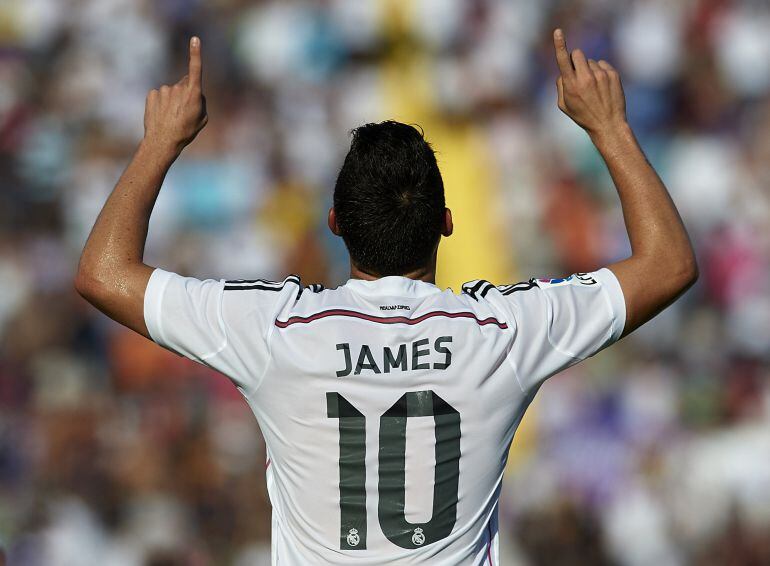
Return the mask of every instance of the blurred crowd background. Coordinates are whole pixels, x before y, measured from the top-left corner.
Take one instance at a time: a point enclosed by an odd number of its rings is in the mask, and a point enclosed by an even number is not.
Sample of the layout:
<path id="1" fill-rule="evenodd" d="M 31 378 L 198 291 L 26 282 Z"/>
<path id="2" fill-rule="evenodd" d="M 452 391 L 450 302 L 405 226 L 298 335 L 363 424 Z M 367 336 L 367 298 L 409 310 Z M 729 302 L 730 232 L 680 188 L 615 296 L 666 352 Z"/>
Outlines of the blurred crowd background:
<path id="1" fill-rule="evenodd" d="M 280 277 L 289 272 L 333 287 L 348 279 L 345 249 L 324 227 L 335 176 L 355 125 L 389 117 L 420 124 L 437 150 L 457 231 L 442 247 L 439 284 L 447 288 L 480 276 L 500 284 L 593 269 L 629 253 L 619 205 L 610 180 L 586 135 L 556 110 L 551 29 L 564 27 L 570 46 L 615 63 L 623 75 L 630 121 L 681 210 L 700 258 L 701 279 L 679 302 L 632 337 L 545 384 L 514 442 L 501 505 L 503 565 L 770 565 L 770 25 L 770 5 L 761 0 L 539 0 L 0 0 L 0 542 L 12 566 L 269 564 L 270 508 L 264 484 L 264 445 L 246 404 L 227 379 L 169 353 L 109 321 L 72 292 L 72 279 L 80 249 L 97 214 L 140 138 L 146 91 L 184 75 L 189 35 L 201 35 L 210 123 L 168 176 L 151 224 L 147 261 L 154 265 L 200 277 Z"/>

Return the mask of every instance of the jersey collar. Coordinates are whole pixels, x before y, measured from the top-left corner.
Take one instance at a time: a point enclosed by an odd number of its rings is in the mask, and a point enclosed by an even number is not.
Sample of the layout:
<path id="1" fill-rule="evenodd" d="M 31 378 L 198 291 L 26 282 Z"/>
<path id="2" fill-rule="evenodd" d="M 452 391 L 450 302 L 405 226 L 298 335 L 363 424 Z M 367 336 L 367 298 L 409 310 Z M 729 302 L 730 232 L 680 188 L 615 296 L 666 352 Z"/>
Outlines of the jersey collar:
<path id="1" fill-rule="evenodd" d="M 436 285 L 429 283 L 400 276 L 387 276 L 371 281 L 367 281 L 359 279 L 351 279 L 343 286 L 356 293 L 367 296 L 389 296 L 422 297 L 443 292 Z"/>

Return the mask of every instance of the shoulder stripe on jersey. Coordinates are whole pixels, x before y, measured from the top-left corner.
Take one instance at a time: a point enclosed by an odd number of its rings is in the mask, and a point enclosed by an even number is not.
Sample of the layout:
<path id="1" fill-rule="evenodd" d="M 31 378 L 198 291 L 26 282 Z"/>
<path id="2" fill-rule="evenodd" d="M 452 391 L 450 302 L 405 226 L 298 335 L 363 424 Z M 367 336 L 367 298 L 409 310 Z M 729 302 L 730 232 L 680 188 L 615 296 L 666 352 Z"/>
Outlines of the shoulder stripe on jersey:
<path id="1" fill-rule="evenodd" d="M 473 295 L 486 283 L 488 283 L 484 280 L 479 280 L 472 288 L 468 290 L 469 294 Z"/>
<path id="2" fill-rule="evenodd" d="M 225 284 L 224 290 L 254 290 L 279 291 L 283 289 L 286 283 L 292 283 L 301 287 L 299 277 L 292 276 L 287 278 L 282 282 L 271 282 L 262 280 L 246 281 L 226 281 Z"/>
<path id="3" fill-rule="evenodd" d="M 509 295 L 518 291 L 524 291 L 538 287 L 535 278 L 530 280 L 510 285 L 496 286 L 485 280 L 478 280 L 467 283 L 462 286 L 463 293 L 478 301 L 479 298 L 484 298 L 491 290 L 496 288 L 502 295 Z"/>
<path id="4" fill-rule="evenodd" d="M 233 285 L 261 284 L 269 286 L 282 286 L 286 280 L 299 280 L 299 277 L 295 275 L 289 275 L 285 280 L 279 281 L 275 281 L 263 279 L 254 279 L 248 280 L 244 279 L 226 280 L 225 283 Z"/>
<path id="5" fill-rule="evenodd" d="M 261 279 L 253 279 L 249 280 L 243 279 L 236 279 L 234 280 L 226 280 L 226 283 L 231 284 L 251 284 L 258 283 L 269 284 L 273 284 L 277 285 L 282 283 L 269 280 Z"/>
<path id="6" fill-rule="evenodd" d="M 478 300 L 477 293 L 483 286 L 487 285 L 491 285 L 490 283 L 484 280 L 479 280 L 471 286 L 469 285 L 464 285 L 462 288 L 463 292 L 471 297 L 475 300 Z"/>
<path id="7" fill-rule="evenodd" d="M 534 279 L 530 279 L 529 281 L 517 283 L 517 284 L 500 287 L 501 294 L 508 295 L 518 291 L 524 291 L 532 289 L 538 286 Z"/>
<path id="8" fill-rule="evenodd" d="M 473 320 L 481 326 L 494 325 L 501 329 L 508 329 L 508 324 L 491 317 L 480 319 L 472 312 L 464 311 L 459 312 L 433 311 L 414 318 L 410 318 L 402 316 L 380 317 L 354 311 L 342 309 L 332 309 L 305 316 L 294 316 L 284 321 L 276 320 L 275 325 L 280 328 L 285 328 L 294 324 L 305 324 L 328 317 L 343 317 L 356 318 L 379 324 L 400 324 L 415 325 L 431 318 L 439 317 L 448 318 L 464 318 Z"/>
<path id="9" fill-rule="evenodd" d="M 278 287 L 268 286 L 260 284 L 253 285 L 245 285 L 241 286 L 237 285 L 225 285 L 224 290 L 253 290 L 276 291 L 281 291 L 285 285 L 282 285 Z M 287 281 L 287 283 L 291 283 L 299 285 L 299 282 L 295 281 Z"/>
<path id="10" fill-rule="evenodd" d="M 488 292 L 496 286 L 492 285 L 494 284 L 488 283 L 481 291 L 479 294 L 481 298 L 485 297 Z"/>

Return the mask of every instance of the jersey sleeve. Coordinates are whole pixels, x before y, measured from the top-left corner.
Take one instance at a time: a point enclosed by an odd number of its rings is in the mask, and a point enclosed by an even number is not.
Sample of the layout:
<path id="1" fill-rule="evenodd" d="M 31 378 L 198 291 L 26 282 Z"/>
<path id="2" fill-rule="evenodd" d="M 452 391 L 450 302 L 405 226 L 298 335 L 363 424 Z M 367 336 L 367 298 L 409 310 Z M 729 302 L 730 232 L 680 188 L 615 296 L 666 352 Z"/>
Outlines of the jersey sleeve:
<path id="1" fill-rule="evenodd" d="M 514 325 L 514 336 L 508 356 L 522 390 L 529 391 L 557 372 L 595 354 L 619 339 L 625 324 L 625 303 L 621 287 L 615 276 L 608 268 L 590 273 L 578 273 L 562 279 L 533 279 L 525 283 L 492 288 L 486 294 L 487 299 L 505 312 Z"/>
<path id="2" fill-rule="evenodd" d="M 151 338 L 158 344 L 180 355 L 218 370 L 230 378 L 241 389 L 252 391 L 258 388 L 270 359 L 269 341 L 276 317 L 296 296 L 300 280 L 295 277 L 287 278 L 284 282 L 250 281 L 199 280 L 156 269 L 149 279 L 144 298 L 144 318 Z"/>

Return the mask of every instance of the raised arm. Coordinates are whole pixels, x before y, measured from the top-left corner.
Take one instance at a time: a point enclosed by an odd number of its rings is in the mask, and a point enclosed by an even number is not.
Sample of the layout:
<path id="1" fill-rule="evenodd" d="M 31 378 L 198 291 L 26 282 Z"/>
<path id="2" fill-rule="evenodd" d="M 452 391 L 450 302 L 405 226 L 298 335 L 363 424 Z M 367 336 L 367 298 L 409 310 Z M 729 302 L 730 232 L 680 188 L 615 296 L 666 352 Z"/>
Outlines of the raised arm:
<path id="1" fill-rule="evenodd" d="M 201 46 L 198 37 L 192 37 L 189 48 L 189 72 L 177 84 L 150 91 L 147 97 L 144 120 L 145 135 L 135 154 L 100 212 L 81 255 L 75 282 L 76 290 L 94 306 L 118 322 L 148 337 L 143 311 L 144 293 L 153 268 L 144 264 L 143 257 L 150 216 L 165 175 L 184 147 L 190 143 L 207 122 L 205 102 L 202 92 Z"/>
<path id="2" fill-rule="evenodd" d="M 626 322 L 624 336 L 652 318 L 670 304 L 696 281 L 698 273 L 694 252 L 679 214 L 664 185 L 645 157 L 626 120 L 624 95 L 619 75 L 607 61 L 589 61 L 579 49 L 568 52 L 563 32 L 558 29 L 554 33 L 554 43 L 560 75 L 557 80 L 559 108 L 586 131 L 604 159 L 619 194 L 632 251 L 631 257 L 609 266 L 619 281 L 626 301 Z"/>

